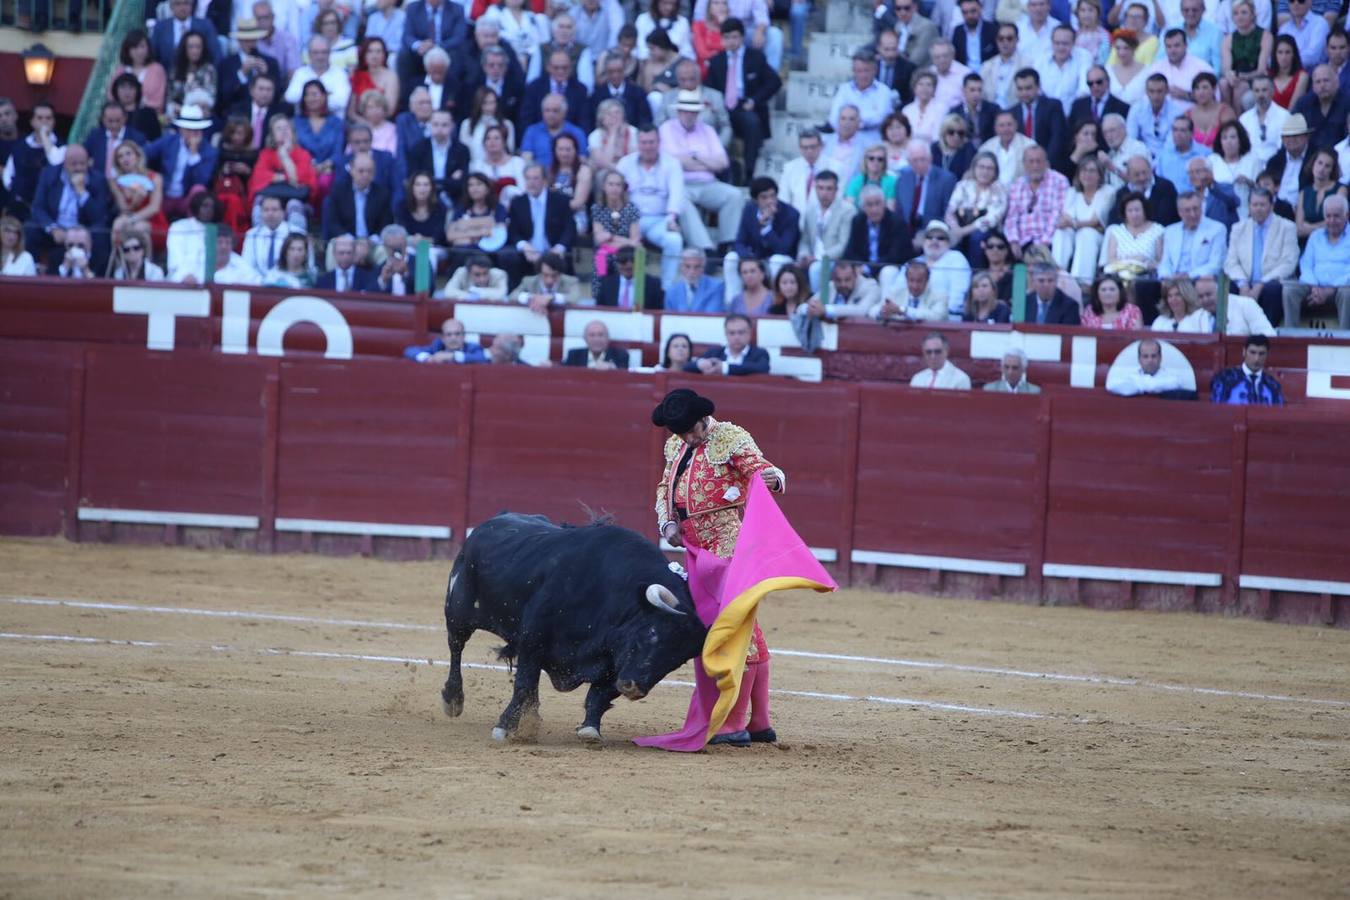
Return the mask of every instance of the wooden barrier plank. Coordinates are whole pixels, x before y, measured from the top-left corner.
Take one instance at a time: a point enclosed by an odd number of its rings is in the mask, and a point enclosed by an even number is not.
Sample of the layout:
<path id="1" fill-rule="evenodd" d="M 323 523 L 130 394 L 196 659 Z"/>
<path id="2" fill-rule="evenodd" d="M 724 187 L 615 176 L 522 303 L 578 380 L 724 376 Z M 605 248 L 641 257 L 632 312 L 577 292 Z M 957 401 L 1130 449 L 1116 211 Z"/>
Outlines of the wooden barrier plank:
<path id="1" fill-rule="evenodd" d="M 27 535 L 47 535 L 60 533 L 66 511 L 70 447 L 78 435 L 78 419 L 71 402 L 80 368 L 83 351 L 76 347 L 36 341 L 0 341 L 0 533 Z"/>

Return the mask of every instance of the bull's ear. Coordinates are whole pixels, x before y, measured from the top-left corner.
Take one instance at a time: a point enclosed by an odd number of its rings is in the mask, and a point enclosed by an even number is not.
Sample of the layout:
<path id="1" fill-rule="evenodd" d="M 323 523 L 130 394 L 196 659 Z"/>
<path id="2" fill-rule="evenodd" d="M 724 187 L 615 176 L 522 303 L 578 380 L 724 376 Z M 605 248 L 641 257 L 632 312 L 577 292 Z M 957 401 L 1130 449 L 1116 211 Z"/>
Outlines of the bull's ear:
<path id="1" fill-rule="evenodd" d="M 678 608 L 678 598 L 667 588 L 659 584 L 650 584 L 646 590 L 645 595 L 646 599 L 650 604 L 666 613 L 683 616 L 684 612 Z"/>

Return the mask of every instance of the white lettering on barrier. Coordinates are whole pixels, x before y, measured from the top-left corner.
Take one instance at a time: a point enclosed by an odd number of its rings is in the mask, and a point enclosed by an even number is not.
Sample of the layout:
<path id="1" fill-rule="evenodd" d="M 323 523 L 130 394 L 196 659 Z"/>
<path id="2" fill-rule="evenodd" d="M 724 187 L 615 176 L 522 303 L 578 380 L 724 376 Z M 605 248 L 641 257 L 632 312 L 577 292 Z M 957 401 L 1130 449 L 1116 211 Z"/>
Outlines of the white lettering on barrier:
<path id="1" fill-rule="evenodd" d="M 323 331 L 326 340 L 325 359 L 351 359 L 353 355 L 353 340 L 351 330 L 342 314 L 334 305 L 323 299 L 311 296 L 294 296 L 287 298 L 272 308 L 261 321 L 257 334 L 256 347 L 258 355 L 273 356 L 284 356 L 283 339 L 286 331 L 295 324 L 306 322 L 316 325 Z"/>
<path id="2" fill-rule="evenodd" d="M 1350 389 L 1333 387 L 1332 380 L 1333 376 L 1350 377 L 1350 347 L 1330 345 L 1308 345 L 1306 362 L 1307 376 L 1305 393 L 1307 397 L 1350 400 Z"/>
<path id="3" fill-rule="evenodd" d="M 152 350 L 170 351 L 175 348 L 175 332 L 176 318 L 180 316 L 202 318 L 210 317 L 210 295 L 207 290 L 195 289 L 150 289 L 115 286 L 113 292 L 113 309 L 115 313 L 142 315 L 148 316 L 146 347 Z"/>
<path id="4" fill-rule="evenodd" d="M 247 354 L 248 350 L 251 298 L 249 291 L 227 290 L 223 294 L 223 310 L 221 336 L 221 352 L 228 354 Z"/>

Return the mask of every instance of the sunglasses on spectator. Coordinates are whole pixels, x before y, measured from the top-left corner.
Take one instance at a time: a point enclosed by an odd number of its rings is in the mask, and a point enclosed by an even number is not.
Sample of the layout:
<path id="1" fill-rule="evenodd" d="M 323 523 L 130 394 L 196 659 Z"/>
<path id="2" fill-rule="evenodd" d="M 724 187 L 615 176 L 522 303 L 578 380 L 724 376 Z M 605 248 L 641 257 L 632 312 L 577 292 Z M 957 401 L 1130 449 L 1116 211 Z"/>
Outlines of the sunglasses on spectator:
<path id="1" fill-rule="evenodd" d="M 965 137 L 967 133 L 964 129 L 949 129 L 944 133 L 949 136 L 958 136 Z"/>
<path id="2" fill-rule="evenodd" d="M 927 235 L 927 239 L 944 242 L 949 242 L 949 235 L 938 233 Z"/>
<path id="3" fill-rule="evenodd" d="M 884 155 L 869 155 L 866 157 L 866 161 L 880 161 L 884 162 L 886 159 Z"/>
<path id="4" fill-rule="evenodd" d="M 986 241 L 984 244 L 985 250 L 1007 250 L 1010 246 L 1006 243 L 994 242 L 990 242 Z"/>
<path id="5" fill-rule="evenodd" d="M 1089 86 L 1097 86 L 1104 85 L 1108 83 L 1106 79 L 1096 78 L 1098 79 L 1090 79 L 1086 81 Z"/>

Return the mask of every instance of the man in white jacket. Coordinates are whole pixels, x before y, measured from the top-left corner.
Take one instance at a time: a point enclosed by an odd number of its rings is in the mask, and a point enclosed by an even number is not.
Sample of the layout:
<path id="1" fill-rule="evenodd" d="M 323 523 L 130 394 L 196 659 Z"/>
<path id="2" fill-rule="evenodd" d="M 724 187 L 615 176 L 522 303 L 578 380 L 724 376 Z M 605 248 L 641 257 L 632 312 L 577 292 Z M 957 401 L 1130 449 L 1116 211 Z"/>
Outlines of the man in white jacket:
<path id="1" fill-rule="evenodd" d="M 921 370 L 911 379 L 910 384 L 912 388 L 943 390 L 971 390 L 971 382 L 969 376 L 948 360 L 949 342 L 943 335 L 933 332 L 924 339 L 922 346 L 925 368 Z"/>

